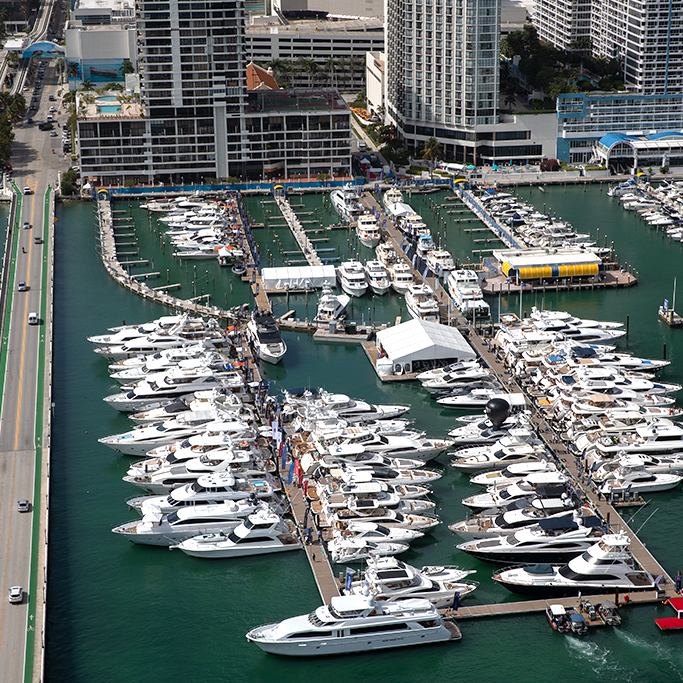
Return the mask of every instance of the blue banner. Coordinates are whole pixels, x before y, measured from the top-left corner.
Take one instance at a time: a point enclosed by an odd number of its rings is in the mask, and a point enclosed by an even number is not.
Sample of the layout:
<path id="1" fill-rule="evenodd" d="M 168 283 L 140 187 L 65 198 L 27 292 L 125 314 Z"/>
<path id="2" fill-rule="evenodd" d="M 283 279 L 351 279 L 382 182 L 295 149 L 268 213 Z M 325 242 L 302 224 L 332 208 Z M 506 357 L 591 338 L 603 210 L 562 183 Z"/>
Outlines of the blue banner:
<path id="1" fill-rule="evenodd" d="M 282 443 L 281 460 L 281 467 L 283 470 L 286 466 L 287 456 L 287 448 L 286 443 Z"/>
<path id="2" fill-rule="evenodd" d="M 287 483 L 290 484 L 292 483 L 294 475 L 294 472 L 295 466 L 293 461 L 290 465 L 288 470 Z"/>
<path id="3" fill-rule="evenodd" d="M 349 567 L 346 568 L 345 587 L 346 591 L 349 591 L 351 589 L 353 574 L 354 576 L 355 572 L 356 571 Z"/>

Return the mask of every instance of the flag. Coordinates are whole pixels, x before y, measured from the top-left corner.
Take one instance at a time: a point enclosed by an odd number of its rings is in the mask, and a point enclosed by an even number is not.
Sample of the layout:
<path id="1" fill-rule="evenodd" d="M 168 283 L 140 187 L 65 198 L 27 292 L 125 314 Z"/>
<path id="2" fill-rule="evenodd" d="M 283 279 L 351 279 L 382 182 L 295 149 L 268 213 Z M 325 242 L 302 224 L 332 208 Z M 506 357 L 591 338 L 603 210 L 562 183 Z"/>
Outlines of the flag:
<path id="1" fill-rule="evenodd" d="M 272 431 L 272 439 L 278 443 L 279 427 L 278 420 L 276 419 L 271 423 Z"/>
<path id="2" fill-rule="evenodd" d="M 283 470 L 286 466 L 287 456 L 287 452 L 286 443 L 282 442 L 279 447 L 279 454 L 281 458 L 281 467 Z"/>
<path id="3" fill-rule="evenodd" d="M 307 505 L 304 514 L 303 523 L 303 527 L 307 527 L 308 519 L 311 509 L 307 503 Z M 306 484 L 309 482 L 305 482 Z"/>
<path id="4" fill-rule="evenodd" d="M 288 470 L 287 483 L 290 484 L 292 483 L 294 474 L 294 465 L 293 461 L 290 465 Z"/>
<path id="5" fill-rule="evenodd" d="M 319 481 L 322 476 L 322 472 L 320 467 L 318 467 L 313 474 L 314 479 L 317 481 Z"/>
<path id="6" fill-rule="evenodd" d="M 354 569 L 348 567 L 346 568 L 345 587 L 346 591 L 349 591 L 351 588 L 352 580 L 355 573 L 356 573 Z"/>

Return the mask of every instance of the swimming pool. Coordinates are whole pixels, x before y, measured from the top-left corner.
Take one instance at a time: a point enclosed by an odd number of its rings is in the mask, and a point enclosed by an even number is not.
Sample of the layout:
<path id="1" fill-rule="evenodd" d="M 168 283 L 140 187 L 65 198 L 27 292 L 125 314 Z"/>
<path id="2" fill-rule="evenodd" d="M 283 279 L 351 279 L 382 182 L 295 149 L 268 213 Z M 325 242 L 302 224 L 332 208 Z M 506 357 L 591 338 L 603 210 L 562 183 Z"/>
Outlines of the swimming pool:
<path id="1" fill-rule="evenodd" d="M 96 102 L 105 102 L 117 101 L 118 97 L 116 96 L 101 96 L 96 99 Z"/>
<path id="2" fill-rule="evenodd" d="M 101 113 L 108 113 L 121 112 L 121 107 L 117 105 L 101 105 L 103 106 L 98 106 L 98 112 Z"/>

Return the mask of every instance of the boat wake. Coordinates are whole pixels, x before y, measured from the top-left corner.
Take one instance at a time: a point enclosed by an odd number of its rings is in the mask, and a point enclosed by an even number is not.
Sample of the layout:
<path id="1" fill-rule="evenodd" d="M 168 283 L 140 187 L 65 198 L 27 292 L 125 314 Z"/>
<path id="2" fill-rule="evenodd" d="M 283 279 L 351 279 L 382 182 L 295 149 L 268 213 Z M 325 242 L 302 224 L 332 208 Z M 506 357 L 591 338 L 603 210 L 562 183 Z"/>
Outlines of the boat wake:
<path id="1" fill-rule="evenodd" d="M 621 663 L 610 649 L 603 647 L 591 641 L 577 638 L 575 635 L 567 634 L 565 638 L 566 646 L 571 656 L 578 660 L 588 663 L 593 669 L 595 673 L 603 675 L 603 680 L 614 680 L 618 673 L 618 680 L 628 683 L 632 683 L 632 679 L 629 675 L 631 672 Z"/>
<path id="2" fill-rule="evenodd" d="M 683 681 L 683 653 L 678 649 L 671 648 L 667 638 L 661 640 L 653 641 L 647 639 L 621 630 L 614 630 L 618 637 L 627 642 L 633 650 L 635 659 L 642 661 L 644 653 L 650 661 L 655 662 L 658 668 L 668 670 L 669 672 L 667 680 L 674 681 Z"/>

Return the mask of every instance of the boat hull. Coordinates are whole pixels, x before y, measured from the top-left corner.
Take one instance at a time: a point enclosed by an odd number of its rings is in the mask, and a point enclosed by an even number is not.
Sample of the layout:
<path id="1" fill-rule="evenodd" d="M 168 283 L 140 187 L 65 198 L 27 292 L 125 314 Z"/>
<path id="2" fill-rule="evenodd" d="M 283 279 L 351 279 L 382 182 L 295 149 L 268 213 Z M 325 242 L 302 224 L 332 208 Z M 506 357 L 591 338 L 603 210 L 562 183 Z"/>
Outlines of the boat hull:
<path id="1" fill-rule="evenodd" d="M 443 625 L 432 628 L 410 630 L 402 632 L 394 632 L 383 634 L 369 634 L 322 639 L 312 642 L 313 638 L 306 641 L 267 641 L 260 634 L 265 630 L 275 626 L 274 624 L 250 631 L 246 636 L 249 641 L 254 643 L 267 653 L 288 656 L 307 657 L 346 654 L 420 645 L 447 641 L 454 638 L 453 634 Z"/>
<path id="2" fill-rule="evenodd" d="M 300 549 L 302 546 L 298 544 L 292 544 L 290 545 L 281 545 L 242 547 L 225 548 L 225 549 L 216 548 L 211 550 L 203 550 L 179 547 L 186 555 L 207 559 L 224 559 L 236 557 L 241 557 L 279 553 L 281 552 Z"/>
<path id="3" fill-rule="evenodd" d="M 632 585 L 595 585 L 587 584 L 577 585 L 530 584 L 521 584 L 505 580 L 494 576 L 494 581 L 502 585 L 512 592 L 519 594 L 537 598 L 557 598 L 577 596 L 580 592 L 582 596 L 589 595 L 595 595 L 612 594 L 616 591 L 627 593 L 637 589 Z M 648 586 L 643 586 L 638 589 L 648 589 Z"/>

